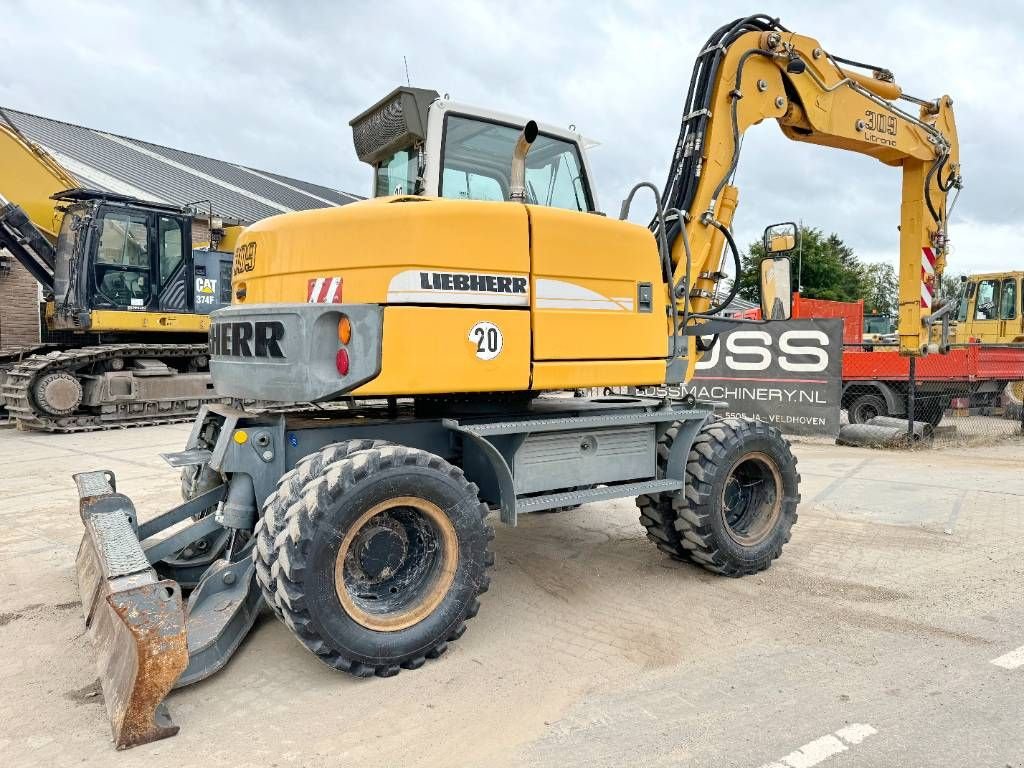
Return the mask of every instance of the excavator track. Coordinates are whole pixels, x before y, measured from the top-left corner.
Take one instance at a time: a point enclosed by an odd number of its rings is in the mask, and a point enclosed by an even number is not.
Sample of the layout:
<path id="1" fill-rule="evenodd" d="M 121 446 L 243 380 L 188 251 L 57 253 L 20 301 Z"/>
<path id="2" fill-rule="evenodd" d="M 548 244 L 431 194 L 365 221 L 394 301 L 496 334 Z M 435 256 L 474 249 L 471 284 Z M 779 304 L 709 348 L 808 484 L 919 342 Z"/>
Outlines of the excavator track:
<path id="1" fill-rule="evenodd" d="M 226 401 L 212 392 L 207 396 L 186 396 L 153 400 L 127 398 L 91 407 L 82 407 L 66 415 L 54 415 L 41 408 L 34 393 L 35 386 L 45 377 L 63 373 L 78 378 L 79 372 L 114 359 L 129 361 L 135 358 L 168 360 L 192 358 L 207 355 L 207 344 L 113 344 L 99 346 L 74 348 L 29 356 L 8 366 L 1 379 L 0 398 L 6 406 L 7 414 L 21 429 L 62 433 L 81 432 L 192 421 L 202 404 Z"/>

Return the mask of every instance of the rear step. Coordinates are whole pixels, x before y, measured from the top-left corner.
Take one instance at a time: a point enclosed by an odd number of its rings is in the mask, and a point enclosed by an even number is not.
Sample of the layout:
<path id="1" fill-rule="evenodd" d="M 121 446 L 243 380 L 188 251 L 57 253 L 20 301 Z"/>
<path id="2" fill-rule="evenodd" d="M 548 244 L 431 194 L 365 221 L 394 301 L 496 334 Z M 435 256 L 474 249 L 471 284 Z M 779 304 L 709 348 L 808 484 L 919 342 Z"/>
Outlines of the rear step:
<path id="1" fill-rule="evenodd" d="M 651 495 L 679 490 L 684 486 L 682 481 L 666 479 L 628 483 L 605 485 L 590 489 L 577 490 L 538 496 L 518 497 L 516 501 L 518 513 L 528 513 L 626 497 L 634 497 L 644 494 Z"/>

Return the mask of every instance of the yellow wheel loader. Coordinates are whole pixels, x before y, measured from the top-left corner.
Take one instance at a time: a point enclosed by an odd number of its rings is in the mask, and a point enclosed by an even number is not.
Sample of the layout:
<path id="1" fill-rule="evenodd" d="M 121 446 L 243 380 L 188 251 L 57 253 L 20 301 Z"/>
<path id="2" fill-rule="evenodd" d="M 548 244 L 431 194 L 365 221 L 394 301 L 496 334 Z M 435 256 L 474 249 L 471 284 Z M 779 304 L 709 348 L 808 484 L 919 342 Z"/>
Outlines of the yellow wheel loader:
<path id="1" fill-rule="evenodd" d="M 423 89 L 399 88 L 351 122 L 357 155 L 373 168 L 375 198 L 343 208 L 275 216 L 246 229 L 234 250 L 233 306 L 214 312 L 209 334 L 211 369 L 219 393 L 241 399 L 319 403 L 347 399 L 349 408 L 263 413 L 209 405 L 197 418 L 184 451 L 164 455 L 170 466 L 189 470 L 184 503 L 143 520 L 107 471 L 76 475 L 85 534 L 77 560 L 85 620 L 97 647 L 100 675 L 115 742 L 122 749 L 175 733 L 160 703 L 170 690 L 203 679 L 224 666 L 265 604 L 324 665 L 359 676 L 392 676 L 441 656 L 479 610 L 493 560 L 489 511 L 513 527 L 520 515 L 616 498 L 635 497 L 648 537 L 665 554 L 729 577 L 757 573 L 779 556 L 796 519 L 800 480 L 789 444 L 773 426 L 714 415 L 714 403 L 629 397 L 573 398 L 557 391 L 681 382 L 729 323 L 719 317 L 723 258 L 739 259 L 730 229 L 738 198 L 733 179 L 743 132 L 751 125 L 772 118 L 790 139 L 860 152 L 902 169 L 900 339 L 906 354 L 927 353 L 949 310 L 931 303 L 932 275 L 941 275 L 946 241 L 946 191 L 959 185 L 956 136 L 949 97 L 929 101 L 904 96 L 885 70 L 846 62 L 766 16 L 751 16 L 720 27 L 698 56 L 665 189 L 645 181 L 629 193 L 617 219 L 601 214 L 580 134 L 455 102 Z M 760 264 L 763 317 L 788 318 L 793 224 L 766 230 L 768 257 Z M 168 558 L 210 535 L 227 537 L 223 556 L 202 569 Z M 653 190 L 657 211 L 649 228 L 626 221 L 633 196 Z"/>

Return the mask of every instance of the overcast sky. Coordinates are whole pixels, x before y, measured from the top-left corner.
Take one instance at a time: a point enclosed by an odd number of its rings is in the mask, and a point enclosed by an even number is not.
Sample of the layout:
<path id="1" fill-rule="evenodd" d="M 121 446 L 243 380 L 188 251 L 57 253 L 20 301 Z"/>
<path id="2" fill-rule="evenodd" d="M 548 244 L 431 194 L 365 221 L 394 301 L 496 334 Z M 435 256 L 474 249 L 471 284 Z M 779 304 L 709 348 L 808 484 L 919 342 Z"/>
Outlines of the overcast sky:
<path id="1" fill-rule="evenodd" d="M 965 187 L 950 227 L 952 272 L 1023 268 L 1024 212 L 1022 129 L 1024 122 L 1024 5 L 1018 2 L 907 0 L 897 3 L 777 2 L 771 7 L 732 2 L 533 2 L 497 3 L 349 2 L 71 3 L 2 1 L 5 40 L 0 47 L 0 105 L 282 173 L 365 195 L 369 189 L 369 169 L 354 158 L 348 120 L 405 80 L 404 55 L 413 85 L 444 92 L 458 100 L 576 128 L 601 143 L 590 156 L 602 209 L 616 214 L 621 197 L 636 180 L 664 182 L 694 57 L 709 33 L 726 21 L 758 10 L 777 14 L 789 29 L 814 37 L 831 53 L 888 67 L 908 93 L 931 99 L 946 92 L 954 99 Z M 735 227 L 741 246 L 753 241 L 767 222 L 793 219 L 839 234 L 864 259 L 896 262 L 900 196 L 899 171 L 862 156 L 787 141 L 775 126 L 766 123 L 747 132 L 738 179 L 741 197 Z"/>

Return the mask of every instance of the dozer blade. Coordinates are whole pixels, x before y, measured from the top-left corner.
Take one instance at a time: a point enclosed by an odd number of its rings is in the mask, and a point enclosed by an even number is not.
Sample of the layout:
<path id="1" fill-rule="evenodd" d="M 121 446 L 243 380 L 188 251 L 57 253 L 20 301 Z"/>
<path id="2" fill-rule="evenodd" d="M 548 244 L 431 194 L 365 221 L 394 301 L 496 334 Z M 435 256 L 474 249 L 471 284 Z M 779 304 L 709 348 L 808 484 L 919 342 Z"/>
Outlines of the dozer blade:
<path id="1" fill-rule="evenodd" d="M 74 475 L 80 498 L 80 514 L 86 530 L 75 562 L 87 630 L 96 652 L 99 677 L 116 747 L 121 750 L 177 734 L 162 702 L 188 664 L 186 625 L 180 588 L 174 580 L 161 580 L 149 563 L 138 538 L 134 505 L 126 496 L 115 492 L 113 474 L 104 470 Z"/>

